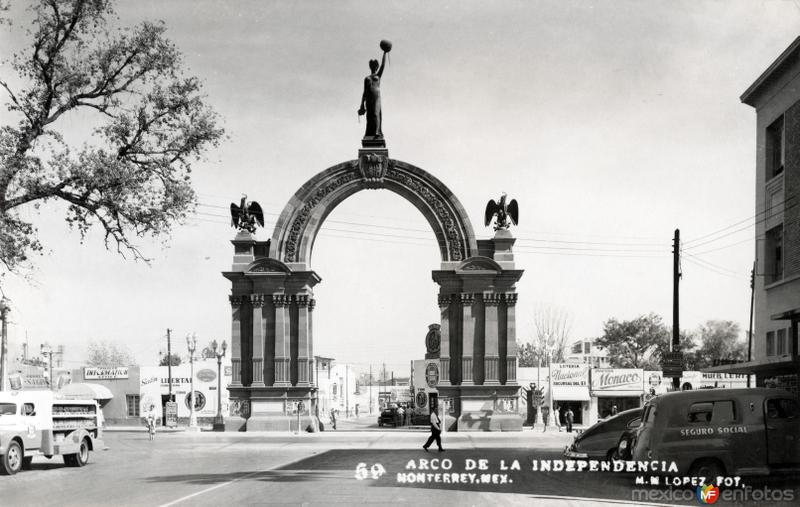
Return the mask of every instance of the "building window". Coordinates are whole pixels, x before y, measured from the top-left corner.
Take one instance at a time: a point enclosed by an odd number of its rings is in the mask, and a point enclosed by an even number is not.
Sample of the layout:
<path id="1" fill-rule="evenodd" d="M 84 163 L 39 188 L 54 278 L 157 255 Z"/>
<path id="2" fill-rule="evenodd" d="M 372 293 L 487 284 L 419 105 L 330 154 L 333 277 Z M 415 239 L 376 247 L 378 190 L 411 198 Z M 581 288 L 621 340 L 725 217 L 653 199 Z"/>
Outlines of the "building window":
<path id="1" fill-rule="evenodd" d="M 126 395 L 127 409 L 127 413 L 128 417 L 140 417 L 140 395 Z"/>
<path id="2" fill-rule="evenodd" d="M 764 245 L 765 249 L 764 255 L 765 261 L 765 283 L 769 284 L 783 279 L 783 226 L 779 225 L 766 232 Z"/>
<path id="3" fill-rule="evenodd" d="M 784 166 L 785 149 L 784 120 L 783 116 L 781 116 L 766 128 L 766 176 L 767 180 L 772 178 L 783 172 Z"/>
<path id="4" fill-rule="evenodd" d="M 584 345 L 584 353 L 588 355 L 589 354 L 591 353 L 591 343 L 589 342 L 585 342 Z"/>
<path id="5" fill-rule="evenodd" d="M 777 332 L 777 340 L 776 338 L 777 346 L 777 356 L 781 356 L 787 353 L 786 346 L 786 329 L 779 329 Z"/>
<path id="6" fill-rule="evenodd" d="M 775 336 L 773 331 L 771 331 L 766 333 L 766 356 L 775 356 Z"/>

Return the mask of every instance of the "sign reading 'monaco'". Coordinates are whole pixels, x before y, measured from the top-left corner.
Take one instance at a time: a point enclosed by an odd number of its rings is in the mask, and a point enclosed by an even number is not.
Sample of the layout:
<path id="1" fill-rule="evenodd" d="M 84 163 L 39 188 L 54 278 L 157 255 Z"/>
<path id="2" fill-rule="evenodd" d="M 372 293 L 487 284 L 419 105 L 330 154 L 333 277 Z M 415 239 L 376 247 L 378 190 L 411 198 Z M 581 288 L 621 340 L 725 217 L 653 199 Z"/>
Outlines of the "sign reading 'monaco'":
<path id="1" fill-rule="evenodd" d="M 99 367 L 84 367 L 84 379 L 87 380 L 116 379 L 125 379 L 129 378 L 128 367 L 115 367 L 111 368 Z"/>
<path id="2" fill-rule="evenodd" d="M 593 391 L 602 390 L 620 390 L 631 391 L 636 390 L 641 391 L 643 388 L 643 369 L 601 369 L 599 368 L 592 371 L 591 380 L 591 387 Z"/>

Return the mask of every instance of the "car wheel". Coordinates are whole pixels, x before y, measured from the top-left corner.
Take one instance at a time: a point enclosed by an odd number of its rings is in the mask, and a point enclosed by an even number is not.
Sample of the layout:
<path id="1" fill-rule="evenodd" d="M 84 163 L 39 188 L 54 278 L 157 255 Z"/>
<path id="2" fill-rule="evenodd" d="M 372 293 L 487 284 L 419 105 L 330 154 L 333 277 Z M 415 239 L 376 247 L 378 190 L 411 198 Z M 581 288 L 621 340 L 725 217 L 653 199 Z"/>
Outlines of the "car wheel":
<path id="1" fill-rule="evenodd" d="M 12 440 L 9 444 L 6 450 L 6 454 L 0 457 L 1 466 L 0 467 L 0 471 L 5 475 L 13 475 L 21 470 L 24 456 L 22 448 L 18 442 Z"/>
<path id="2" fill-rule="evenodd" d="M 89 443 L 86 437 L 81 442 L 78 453 L 74 454 L 75 460 L 74 466 L 78 467 L 82 467 L 88 463 L 89 459 Z"/>
<path id="3" fill-rule="evenodd" d="M 725 475 L 725 467 L 717 459 L 702 459 L 693 463 L 689 470 L 689 475 L 695 477 L 706 477 L 706 483 L 710 483 L 710 479 L 716 480 L 716 477 Z"/>

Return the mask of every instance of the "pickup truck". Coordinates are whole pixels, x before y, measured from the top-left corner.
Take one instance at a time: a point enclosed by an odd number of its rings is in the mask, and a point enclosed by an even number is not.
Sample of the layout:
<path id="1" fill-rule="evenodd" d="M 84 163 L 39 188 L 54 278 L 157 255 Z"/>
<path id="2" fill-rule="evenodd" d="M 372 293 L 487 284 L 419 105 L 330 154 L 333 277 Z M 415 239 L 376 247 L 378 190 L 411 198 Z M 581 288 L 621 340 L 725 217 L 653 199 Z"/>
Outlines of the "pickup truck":
<path id="1" fill-rule="evenodd" d="M 55 393 L 48 391 L 0 391 L 0 473 L 11 476 L 24 468 L 30 468 L 33 457 L 40 456 L 51 458 L 58 455 L 63 456 L 64 463 L 69 466 L 82 467 L 89 461 L 89 451 L 104 448 L 102 437 L 102 411 L 95 400 L 62 399 Z"/>

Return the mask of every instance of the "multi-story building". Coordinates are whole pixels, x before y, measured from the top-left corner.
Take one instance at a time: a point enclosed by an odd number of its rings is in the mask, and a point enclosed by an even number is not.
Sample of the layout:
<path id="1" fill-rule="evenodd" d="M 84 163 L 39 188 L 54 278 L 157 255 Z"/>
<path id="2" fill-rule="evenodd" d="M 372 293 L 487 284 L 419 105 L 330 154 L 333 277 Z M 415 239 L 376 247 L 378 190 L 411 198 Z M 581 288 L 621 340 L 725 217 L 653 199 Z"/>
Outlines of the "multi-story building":
<path id="1" fill-rule="evenodd" d="M 756 252 L 754 326 L 751 361 L 734 366 L 713 368 L 712 370 L 739 373 L 755 373 L 757 386 L 776 386 L 798 392 L 798 374 L 800 367 L 798 352 L 798 324 L 800 320 L 800 37 L 798 37 L 741 96 L 741 101 L 755 109 L 757 126 L 756 140 L 757 152 L 755 193 L 756 197 L 756 219 L 755 238 Z"/>
<path id="2" fill-rule="evenodd" d="M 568 350 L 564 350 L 565 361 L 569 363 L 575 363 L 588 364 L 593 367 L 598 368 L 606 368 L 610 366 L 610 360 L 608 356 L 607 351 L 602 348 L 597 346 L 590 340 L 580 340 L 573 343 Z"/>

